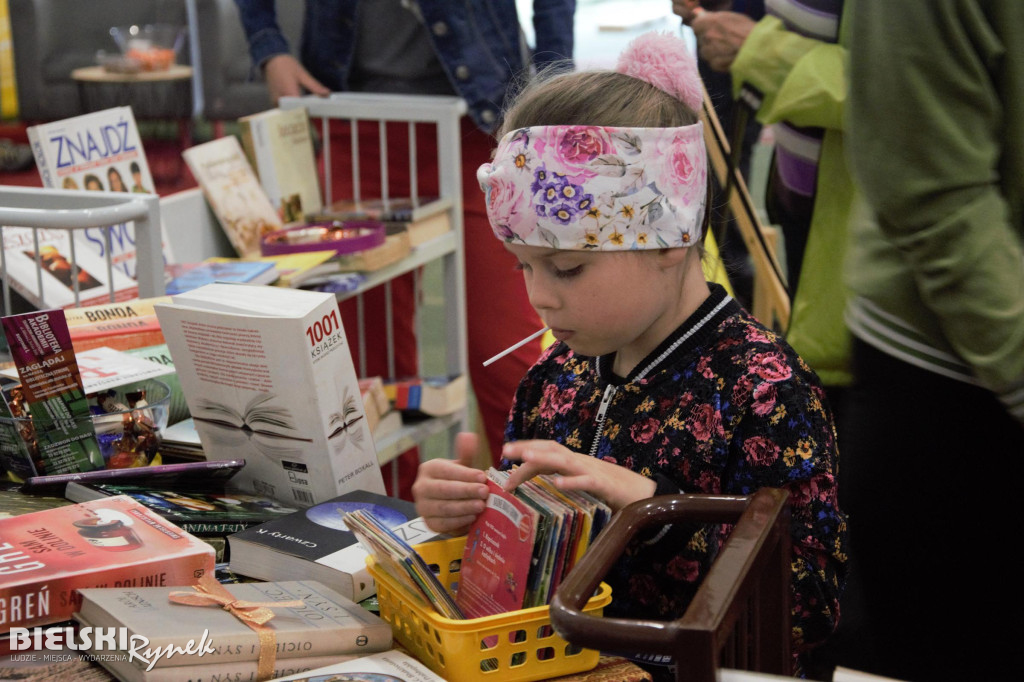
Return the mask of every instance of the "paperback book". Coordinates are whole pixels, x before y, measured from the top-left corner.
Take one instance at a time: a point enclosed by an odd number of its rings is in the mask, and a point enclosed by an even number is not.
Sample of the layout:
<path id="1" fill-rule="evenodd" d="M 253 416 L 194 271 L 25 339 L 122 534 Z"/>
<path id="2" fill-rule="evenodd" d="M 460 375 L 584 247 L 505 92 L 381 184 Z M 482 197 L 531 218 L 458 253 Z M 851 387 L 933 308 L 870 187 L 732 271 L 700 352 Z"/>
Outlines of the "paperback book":
<path id="1" fill-rule="evenodd" d="M 106 301 L 97 304 L 66 309 L 65 315 L 75 350 L 81 351 L 105 345 L 122 351 L 163 344 L 164 339 L 155 310 L 155 304 L 171 301 L 169 296 L 141 299 L 135 298 L 122 302 L 111 303 Z"/>
<path id="2" fill-rule="evenodd" d="M 335 271 L 335 266 L 331 261 L 337 253 L 332 250 L 324 250 L 259 257 L 255 262 L 264 262 L 272 264 L 278 275 L 275 286 L 298 287 L 310 278 L 322 273 Z M 234 262 L 240 259 L 225 257 L 210 257 L 207 262 L 221 263 Z"/>
<path id="3" fill-rule="evenodd" d="M 231 570 L 239 574 L 262 580 L 283 580 L 296 575 L 308 576 L 329 586 L 349 598 L 359 601 L 376 594 L 376 586 L 366 567 L 367 552 L 343 519 L 343 514 L 360 509 L 368 510 L 409 545 L 424 542 L 437 537 L 416 514 L 415 504 L 401 499 L 363 491 L 354 491 L 296 513 L 236 533 L 228 537 Z"/>
<path id="4" fill-rule="evenodd" d="M 270 262 L 236 260 L 228 262 L 221 261 L 215 262 L 204 262 L 173 279 L 166 284 L 165 291 L 167 295 L 180 294 L 213 282 L 237 282 L 255 284 L 270 284 L 277 280 L 278 274 L 274 264 Z"/>
<path id="5" fill-rule="evenodd" d="M 67 484 L 73 481 L 88 483 L 130 483 L 142 486 L 161 487 L 207 487 L 214 488 L 222 486 L 245 465 L 245 460 L 222 460 L 155 465 L 122 469 L 106 469 L 46 476 L 35 476 L 26 479 L 20 488 L 22 493 L 40 495 L 64 495 Z"/>
<path id="6" fill-rule="evenodd" d="M 167 653 L 128 662 L 141 670 L 152 663 L 154 669 L 187 666 L 202 666 L 258 660 L 260 653 L 260 635 L 241 620 L 212 600 L 206 607 L 173 602 L 171 596 L 187 598 L 193 596 L 179 587 L 153 587 L 130 589 L 84 589 L 80 591 L 82 600 L 78 617 L 95 627 L 125 627 L 129 637 L 142 636 L 149 642 L 138 650 Z M 260 603 L 292 602 L 288 605 L 269 607 L 275 615 L 266 624 L 272 629 L 276 646 L 276 658 L 280 660 L 326 656 L 368 654 L 389 649 L 392 645 L 392 630 L 385 621 L 329 587 L 311 579 L 275 582 L 247 582 L 222 585 L 237 600 Z M 171 653 L 171 646 L 186 650 L 188 643 L 206 640 L 197 653 Z"/>
<path id="7" fill-rule="evenodd" d="M 0 587 L 0 628 L 37 626 L 68 620 L 81 603 L 79 589 L 93 587 L 136 587 L 190 585 L 214 569 L 214 549 L 128 497 L 113 497 L 0 519 L 0 546 L 3 550 L 5 572 Z"/>
<path id="8" fill-rule="evenodd" d="M 259 182 L 236 137 L 229 135 L 185 149 L 182 154 L 186 162 L 226 235 L 239 256 L 246 257 L 259 257 L 261 237 L 283 228 L 282 222 Z"/>
<path id="9" fill-rule="evenodd" d="M 131 106 L 122 106 L 28 127 L 27 133 L 44 187 L 54 188 L 143 193 L 154 193 L 154 184 Z M 106 228 L 97 227 L 76 231 L 76 242 L 101 258 L 106 259 L 108 247 L 115 270 L 132 280 L 137 278 L 134 226 L 129 222 L 109 227 L 109 241 Z M 165 235 L 163 240 L 165 261 L 172 262 Z"/>
<path id="10" fill-rule="evenodd" d="M 464 375 L 449 377 L 414 377 L 392 380 L 384 382 L 384 389 L 393 407 L 409 416 L 442 416 L 451 414 L 465 407 L 467 396 L 467 381 Z"/>
<path id="11" fill-rule="evenodd" d="M 368 429 L 354 366 L 334 296 L 288 288 L 222 283 L 213 283 L 172 298 L 174 303 L 157 306 L 159 319 L 204 450 L 211 459 L 246 459 L 247 465 L 236 479 L 248 491 L 299 506 L 311 506 L 353 489 L 384 493 L 383 481 L 372 437 Z"/>
<path id="12" fill-rule="evenodd" d="M 242 117 L 239 121 L 242 144 L 248 158 L 258 176 L 261 185 L 284 223 L 302 222 L 306 214 L 317 213 L 322 209 L 317 163 L 307 110 L 301 107 L 292 109 L 277 108 Z"/>

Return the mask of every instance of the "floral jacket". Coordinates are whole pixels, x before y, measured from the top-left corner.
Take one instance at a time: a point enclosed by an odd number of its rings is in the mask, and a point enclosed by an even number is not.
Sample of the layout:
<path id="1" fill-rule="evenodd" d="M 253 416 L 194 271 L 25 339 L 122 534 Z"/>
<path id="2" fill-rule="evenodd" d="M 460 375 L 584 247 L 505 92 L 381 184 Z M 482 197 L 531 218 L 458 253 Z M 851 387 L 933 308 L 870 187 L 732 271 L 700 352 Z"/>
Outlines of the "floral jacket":
<path id="1" fill-rule="evenodd" d="M 792 535 L 792 615 L 795 655 L 824 640 L 837 625 L 839 596 L 845 580 L 846 520 L 837 505 L 835 471 L 837 455 L 833 422 L 818 378 L 782 339 L 761 325 L 717 285 L 711 284 L 712 294 L 690 318 L 625 379 L 611 374 L 612 357 L 578 357 L 563 343 L 554 344 L 530 370 L 518 389 L 505 439 L 549 439 L 615 463 L 657 480 L 657 493 L 748 494 L 764 486 L 784 488 L 791 493 Z M 721 525 L 675 527 L 647 542 L 635 541 L 606 578 L 614 592 L 607 615 L 673 620 L 682 614 L 729 532 Z"/>

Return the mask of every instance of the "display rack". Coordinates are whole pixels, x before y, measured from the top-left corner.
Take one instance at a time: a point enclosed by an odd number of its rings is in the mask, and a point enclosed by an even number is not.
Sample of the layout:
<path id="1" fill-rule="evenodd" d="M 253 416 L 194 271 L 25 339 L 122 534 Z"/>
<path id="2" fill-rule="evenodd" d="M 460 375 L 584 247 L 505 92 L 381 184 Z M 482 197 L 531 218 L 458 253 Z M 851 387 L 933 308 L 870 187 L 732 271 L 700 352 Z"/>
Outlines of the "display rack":
<path id="1" fill-rule="evenodd" d="M 358 93 L 336 93 L 326 98 L 313 96 L 280 98 L 279 105 L 283 109 L 305 107 L 311 119 L 320 121 L 322 140 L 329 141 L 332 121 L 348 121 L 353 141 L 350 159 L 354 198 L 360 200 L 360 154 L 357 130 L 360 122 L 376 122 L 380 131 L 380 150 L 362 150 L 366 153 L 381 153 L 381 191 L 387 199 L 390 173 L 387 163 L 387 122 L 403 122 L 408 124 L 410 193 L 417 197 L 416 124 L 427 123 L 436 127 L 439 192 L 441 198 L 450 199 L 449 215 L 452 231 L 415 247 L 407 258 L 391 266 L 369 273 L 356 291 L 338 294 L 339 300 L 355 296 L 359 321 L 356 330 L 348 330 L 363 359 L 368 341 L 364 331 L 362 293 L 383 284 L 388 307 L 384 314 L 391 320 L 390 282 L 401 275 L 413 273 L 417 295 L 415 327 L 417 333 L 419 366 L 424 367 L 423 315 L 421 306 L 422 266 L 436 262 L 441 265 L 444 308 L 443 344 L 446 374 L 468 376 L 461 164 L 460 120 L 467 110 L 466 102 L 455 97 Z M 382 465 L 433 435 L 447 431 L 453 438 L 456 431 L 468 429 L 468 410 L 464 408 L 454 414 L 405 426 L 377 442 L 378 457 Z M 332 149 L 325 143 L 323 151 L 323 183 L 325 204 L 332 204 Z M 394 378 L 395 341 L 390 324 L 385 341 L 390 378 Z M 364 367 L 356 367 L 361 377 L 367 375 Z"/>
<path id="2" fill-rule="evenodd" d="M 104 235 L 109 242 L 111 226 L 130 221 L 134 222 L 139 297 L 161 296 L 164 291 L 163 266 L 160 231 L 160 202 L 156 195 L 129 194 L 11 186 L 0 185 L 0 245 L 4 227 L 66 230 L 70 232 L 90 228 L 105 228 Z M 2 285 L 3 315 L 11 311 L 10 285 L 3 249 L 0 247 L 0 266 Z M 106 261 L 109 282 L 113 265 L 108 247 Z M 42 289 L 41 279 L 37 277 L 38 289 Z M 37 258 L 37 274 L 41 274 L 40 265 Z M 111 302 L 115 299 L 111 286 Z"/>

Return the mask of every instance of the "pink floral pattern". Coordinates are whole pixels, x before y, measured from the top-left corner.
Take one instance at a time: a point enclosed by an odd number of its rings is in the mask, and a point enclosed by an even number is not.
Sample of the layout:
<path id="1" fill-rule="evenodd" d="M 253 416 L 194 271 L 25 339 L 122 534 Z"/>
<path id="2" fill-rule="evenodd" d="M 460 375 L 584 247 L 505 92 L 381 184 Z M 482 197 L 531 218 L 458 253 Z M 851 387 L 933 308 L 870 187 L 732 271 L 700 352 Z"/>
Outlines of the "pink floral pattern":
<path id="1" fill-rule="evenodd" d="M 623 250 L 690 246 L 700 240 L 706 201 L 707 165 L 702 123 L 678 128 L 626 128 L 583 126 L 542 126 L 511 131 L 500 140 L 493 162 L 480 166 L 477 176 L 484 191 L 489 219 L 495 235 L 502 241 L 563 249 Z"/>

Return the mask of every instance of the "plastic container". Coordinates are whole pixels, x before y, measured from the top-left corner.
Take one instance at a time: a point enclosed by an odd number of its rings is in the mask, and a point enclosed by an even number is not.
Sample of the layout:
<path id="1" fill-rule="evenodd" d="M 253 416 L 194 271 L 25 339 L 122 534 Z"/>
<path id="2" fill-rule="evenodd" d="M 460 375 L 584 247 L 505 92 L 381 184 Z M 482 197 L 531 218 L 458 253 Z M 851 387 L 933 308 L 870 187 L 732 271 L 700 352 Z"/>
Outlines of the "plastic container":
<path id="1" fill-rule="evenodd" d="M 477 619 L 455 620 L 442 617 L 417 595 L 413 595 L 376 564 L 371 556 L 367 561 L 369 571 L 376 581 L 380 616 L 391 624 L 395 639 L 427 666 L 450 682 L 469 682 L 483 680 L 498 682 L 530 682 L 590 670 L 598 664 L 600 652 L 572 645 L 555 633 L 550 623 L 549 606 L 537 607 Z M 457 586 L 465 538 L 460 537 L 417 545 L 416 549 L 446 587 L 454 593 Z M 598 617 L 611 600 L 611 588 L 603 582 L 597 593 L 587 602 L 584 612 Z"/>
<path id="2" fill-rule="evenodd" d="M 179 52 L 183 44 L 186 34 L 184 27 L 168 24 L 149 24 L 145 25 L 115 26 L 110 29 L 110 34 L 126 59 L 137 63 L 141 71 L 161 71 L 169 69 L 176 61 Z"/>

